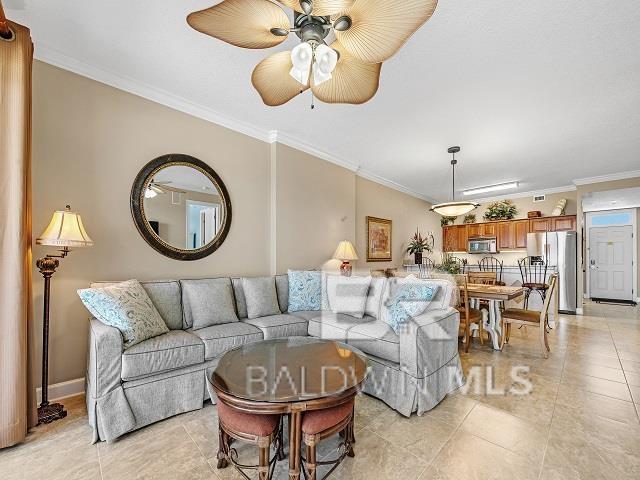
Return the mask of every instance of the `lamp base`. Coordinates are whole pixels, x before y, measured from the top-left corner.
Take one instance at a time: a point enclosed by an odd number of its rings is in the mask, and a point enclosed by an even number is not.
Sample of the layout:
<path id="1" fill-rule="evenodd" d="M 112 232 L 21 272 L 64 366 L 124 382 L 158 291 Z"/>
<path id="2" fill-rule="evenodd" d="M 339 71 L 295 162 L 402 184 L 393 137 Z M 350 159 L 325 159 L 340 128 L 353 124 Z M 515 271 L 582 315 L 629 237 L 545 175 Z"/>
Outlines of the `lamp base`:
<path id="1" fill-rule="evenodd" d="M 345 261 L 341 264 L 340 268 L 340 272 L 342 276 L 350 277 L 352 274 L 352 265 L 350 265 L 350 263 Z"/>
<path id="2" fill-rule="evenodd" d="M 57 420 L 65 418 L 67 414 L 62 404 L 56 403 L 48 404 L 41 404 L 38 408 L 38 425 L 43 424 L 47 424 Z"/>

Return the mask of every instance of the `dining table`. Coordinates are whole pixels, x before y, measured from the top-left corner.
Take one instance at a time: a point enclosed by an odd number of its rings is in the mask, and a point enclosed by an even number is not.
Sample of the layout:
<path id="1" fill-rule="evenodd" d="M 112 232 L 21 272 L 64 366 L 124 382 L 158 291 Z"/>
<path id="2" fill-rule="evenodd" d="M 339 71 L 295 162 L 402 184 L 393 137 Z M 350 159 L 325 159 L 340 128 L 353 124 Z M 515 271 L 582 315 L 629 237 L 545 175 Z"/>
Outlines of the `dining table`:
<path id="1" fill-rule="evenodd" d="M 485 331 L 490 335 L 494 350 L 500 350 L 502 330 L 501 303 L 508 301 L 514 300 L 524 295 L 525 289 L 520 286 L 504 286 L 481 284 L 473 284 L 469 283 L 467 286 L 467 291 L 471 308 L 480 308 L 481 301 L 486 301 L 488 305 L 488 314 L 483 316 L 483 326 Z M 477 330 L 477 326 L 473 325 L 472 330 Z M 461 286 L 462 290 L 465 287 Z"/>

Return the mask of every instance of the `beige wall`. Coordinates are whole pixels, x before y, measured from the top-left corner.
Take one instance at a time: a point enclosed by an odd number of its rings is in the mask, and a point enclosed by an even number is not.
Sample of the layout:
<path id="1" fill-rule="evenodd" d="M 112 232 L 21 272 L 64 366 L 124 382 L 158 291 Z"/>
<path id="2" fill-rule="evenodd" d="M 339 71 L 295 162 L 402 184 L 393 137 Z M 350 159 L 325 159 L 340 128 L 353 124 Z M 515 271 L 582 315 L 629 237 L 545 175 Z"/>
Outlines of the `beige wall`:
<path id="1" fill-rule="evenodd" d="M 582 209 L 582 199 L 584 195 L 589 193 L 616 190 L 628 188 L 640 187 L 640 177 L 636 177 L 628 179 L 583 185 L 577 186 L 578 223 L 579 221 L 578 232 L 578 265 L 582 267 L 583 275 L 578 275 L 578 306 L 582 303 L 584 293 L 587 293 L 586 276 L 584 271 L 583 258 L 585 254 L 582 247 L 583 243 L 584 215 Z M 636 265 L 637 273 L 637 281 L 636 285 L 640 286 L 640 270 Z M 637 225 L 636 238 L 640 235 L 640 225 Z M 637 258 L 640 259 L 640 240 L 638 246 Z M 640 222 L 640 207 L 637 210 L 638 221 Z M 636 291 L 635 296 L 639 298 L 640 294 Z"/>
<path id="2" fill-rule="evenodd" d="M 50 381 L 55 383 L 84 376 L 87 335 L 87 313 L 74 291 L 96 280 L 137 278 L 142 280 L 151 279 L 224 275 L 263 275 L 269 273 L 269 145 L 265 143 L 40 62 L 34 64 L 33 144 L 33 231 L 37 236 L 47 225 L 53 210 L 63 208 L 68 203 L 81 214 L 95 246 L 74 251 L 63 261 L 52 281 Z M 148 246 L 136 230 L 129 210 L 129 196 L 133 180 L 141 168 L 153 158 L 171 152 L 188 153 L 208 163 L 221 177 L 229 190 L 233 209 L 233 219 L 228 238 L 215 254 L 196 262 L 181 262 L 164 257 Z M 34 301 L 36 318 L 40 319 L 42 308 L 42 276 L 34 270 Z M 33 249 L 35 258 L 54 252 L 53 248 L 37 246 Z"/>
<path id="3" fill-rule="evenodd" d="M 276 228 L 275 234 L 276 256 L 274 273 L 286 273 L 288 268 L 297 269 L 320 268 L 330 260 L 340 240 L 354 241 L 354 233 L 356 201 L 355 173 L 282 144 L 277 144 L 272 151 L 272 172 L 275 176 L 271 183 L 272 193 L 275 197 L 274 211 Z"/>
<path id="4" fill-rule="evenodd" d="M 391 189 L 361 177 L 356 177 L 356 218 L 355 233 L 356 241 L 355 245 L 359 260 L 356 264 L 359 269 L 367 270 L 372 269 L 382 269 L 402 265 L 404 259 L 409 259 L 406 249 L 410 238 L 418 228 L 421 233 L 433 232 L 437 250 L 429 256 L 436 262 L 440 261 L 441 241 L 440 216 L 429 211 L 431 204 L 425 201 Z M 382 218 L 392 220 L 392 262 L 366 262 L 367 241 L 366 222 L 367 216 Z"/>
<path id="5" fill-rule="evenodd" d="M 47 225 L 53 211 L 69 204 L 82 215 L 85 225 L 96 246 L 76 250 L 64 259 L 52 282 L 50 349 L 50 384 L 84 377 L 85 371 L 88 315 L 75 291 L 97 280 L 190 278 L 231 275 L 267 275 L 271 272 L 284 272 L 289 268 L 315 268 L 340 264 L 330 259 L 339 241 L 345 239 L 355 242 L 359 254 L 364 258 L 365 215 L 391 218 L 394 222 L 394 267 L 401 263 L 405 243 L 418 224 L 423 231 L 439 229 L 439 217 L 426 213 L 429 205 L 425 202 L 360 178 L 353 172 L 281 144 L 268 144 L 88 79 L 37 61 L 34 66 L 33 145 L 33 176 L 34 232 L 37 236 Z M 219 250 L 207 258 L 194 262 L 181 262 L 164 257 L 148 246 L 136 230 L 130 214 L 129 199 L 132 183 L 139 170 L 151 159 L 170 152 L 186 153 L 205 161 L 221 176 L 229 191 L 233 209 L 233 217 L 229 235 Z M 34 269 L 34 306 L 38 323 L 42 314 L 42 277 Z M 35 259 L 56 250 L 50 247 L 34 246 Z"/>

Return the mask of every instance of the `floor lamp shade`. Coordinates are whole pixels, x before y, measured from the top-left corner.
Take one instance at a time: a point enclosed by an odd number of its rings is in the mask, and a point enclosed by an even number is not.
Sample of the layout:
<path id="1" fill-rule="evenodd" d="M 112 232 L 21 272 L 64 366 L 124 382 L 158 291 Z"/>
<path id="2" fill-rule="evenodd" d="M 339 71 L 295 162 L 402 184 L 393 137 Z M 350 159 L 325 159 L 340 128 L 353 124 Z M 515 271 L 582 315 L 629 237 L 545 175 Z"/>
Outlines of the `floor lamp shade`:
<path id="1" fill-rule="evenodd" d="M 71 211 L 68 205 L 64 211 L 55 211 L 49 224 L 43 233 L 36 240 L 36 244 L 43 245 L 69 247 L 83 247 L 93 245 L 93 242 L 86 232 L 80 215 Z"/>

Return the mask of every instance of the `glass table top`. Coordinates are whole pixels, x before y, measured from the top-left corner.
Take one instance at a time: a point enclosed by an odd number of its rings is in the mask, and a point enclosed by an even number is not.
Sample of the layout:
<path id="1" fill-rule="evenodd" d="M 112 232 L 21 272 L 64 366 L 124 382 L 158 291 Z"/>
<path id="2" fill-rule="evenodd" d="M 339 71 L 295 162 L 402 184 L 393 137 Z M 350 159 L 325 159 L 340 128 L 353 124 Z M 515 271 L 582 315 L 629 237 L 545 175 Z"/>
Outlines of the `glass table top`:
<path id="1" fill-rule="evenodd" d="M 365 379 L 367 371 L 367 360 L 365 355 L 356 348 L 339 342 L 307 337 L 293 337 L 288 339 L 279 339 L 262 341 L 242 346 L 227 352 L 221 359 L 212 376 L 212 384 L 221 391 L 238 398 L 256 401 L 288 403 L 334 396 L 359 385 Z"/>

